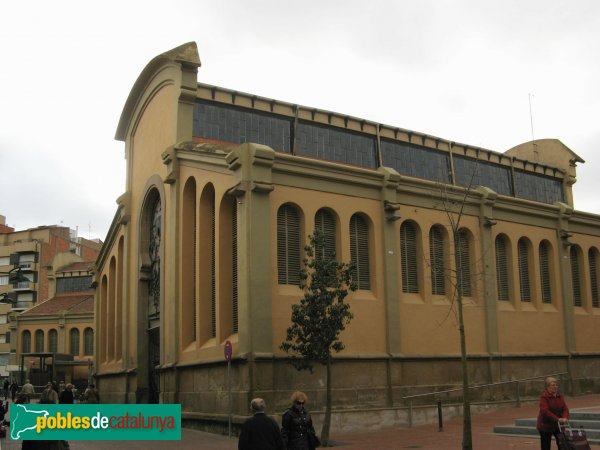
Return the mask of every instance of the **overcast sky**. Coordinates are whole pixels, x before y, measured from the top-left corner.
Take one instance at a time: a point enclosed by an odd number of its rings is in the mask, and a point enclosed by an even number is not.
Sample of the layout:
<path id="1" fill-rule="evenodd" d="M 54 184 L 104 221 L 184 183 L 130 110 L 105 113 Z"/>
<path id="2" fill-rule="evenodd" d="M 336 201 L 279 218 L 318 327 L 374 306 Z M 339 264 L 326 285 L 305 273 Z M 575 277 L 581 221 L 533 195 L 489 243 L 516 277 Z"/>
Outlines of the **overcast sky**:
<path id="1" fill-rule="evenodd" d="M 203 0 L 105 0 L 101 2 L 35 0 L 3 2 L 0 8 L 0 215 L 6 216 L 6 224 L 20 230 L 41 225 L 61 224 L 78 230 L 81 237 L 104 239 L 116 210 L 116 199 L 125 189 L 124 144 L 113 139 L 125 100 L 141 71 L 153 57 L 188 41 L 197 41 L 201 60 L 198 81 L 289 102 L 329 110 L 501 152 L 533 138 L 558 138 L 587 162 L 578 166 L 578 181 L 574 188 L 576 209 L 600 214 L 600 1 L 596 0 L 424 0 L 369 1 Z"/>

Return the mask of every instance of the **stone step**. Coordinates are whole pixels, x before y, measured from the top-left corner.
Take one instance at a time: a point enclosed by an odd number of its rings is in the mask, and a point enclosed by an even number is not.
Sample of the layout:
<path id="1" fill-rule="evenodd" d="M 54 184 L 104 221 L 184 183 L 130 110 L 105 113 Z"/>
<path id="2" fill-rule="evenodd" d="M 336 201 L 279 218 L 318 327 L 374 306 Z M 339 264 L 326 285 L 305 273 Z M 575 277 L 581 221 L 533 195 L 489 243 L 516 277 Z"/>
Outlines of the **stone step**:
<path id="1" fill-rule="evenodd" d="M 571 419 L 570 424 L 572 428 L 583 428 L 587 430 L 593 430 L 595 429 L 600 430 L 600 421 L 593 420 L 589 420 Z M 525 419 L 519 419 L 515 420 L 515 425 L 525 427 L 536 427 L 537 420 L 534 418 L 529 418 Z"/>
<path id="2" fill-rule="evenodd" d="M 578 411 L 576 412 L 571 412 L 570 422 L 572 429 L 583 429 L 590 444 L 600 444 L 600 413 L 592 412 Z M 524 418 L 522 419 L 516 419 L 513 425 L 504 425 L 494 427 L 494 433 L 518 436 L 538 436 L 539 434 L 536 428 L 537 418 Z"/>

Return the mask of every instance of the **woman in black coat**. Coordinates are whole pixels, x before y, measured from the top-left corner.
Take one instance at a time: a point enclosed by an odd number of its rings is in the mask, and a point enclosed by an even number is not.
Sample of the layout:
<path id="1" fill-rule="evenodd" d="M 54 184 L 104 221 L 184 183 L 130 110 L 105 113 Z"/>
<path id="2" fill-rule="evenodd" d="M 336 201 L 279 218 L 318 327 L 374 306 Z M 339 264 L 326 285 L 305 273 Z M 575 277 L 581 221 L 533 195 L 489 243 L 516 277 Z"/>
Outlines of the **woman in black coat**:
<path id="1" fill-rule="evenodd" d="M 304 408 L 308 397 L 302 392 L 294 392 L 291 398 L 292 404 L 284 413 L 282 419 L 282 434 L 287 450 L 313 450 L 321 444 L 317 438 L 309 412 Z"/>

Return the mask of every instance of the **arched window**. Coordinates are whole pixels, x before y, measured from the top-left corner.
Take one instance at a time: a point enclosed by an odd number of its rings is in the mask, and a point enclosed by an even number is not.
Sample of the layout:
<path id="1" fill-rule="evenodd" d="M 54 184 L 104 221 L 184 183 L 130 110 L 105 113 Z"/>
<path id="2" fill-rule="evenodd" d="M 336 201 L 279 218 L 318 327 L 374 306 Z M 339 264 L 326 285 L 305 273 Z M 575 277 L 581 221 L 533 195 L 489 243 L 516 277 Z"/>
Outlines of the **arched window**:
<path id="1" fill-rule="evenodd" d="M 58 347 L 57 330 L 55 329 L 50 329 L 48 333 L 48 351 L 54 353 L 58 352 Z"/>
<path id="2" fill-rule="evenodd" d="M 334 215 L 329 211 L 325 209 L 321 209 L 316 213 L 315 220 L 315 229 L 321 231 L 324 237 L 324 244 L 322 249 L 316 249 L 317 251 L 316 257 L 320 258 L 325 256 L 330 257 L 335 257 L 336 249 L 336 221 Z"/>
<path id="3" fill-rule="evenodd" d="M 29 330 L 25 330 L 22 334 L 22 353 L 30 353 L 31 351 L 31 333 Z"/>
<path id="4" fill-rule="evenodd" d="M 574 245 L 570 247 L 571 276 L 572 281 L 573 303 L 574 307 L 582 307 L 583 305 L 582 291 L 581 274 L 580 253 L 577 246 Z"/>
<path id="5" fill-rule="evenodd" d="M 300 217 L 296 208 L 289 204 L 285 204 L 278 209 L 277 216 L 277 247 L 278 269 L 278 283 L 295 285 L 299 284 L 300 265 L 301 261 Z"/>
<path id="6" fill-rule="evenodd" d="M 39 353 L 43 353 L 44 351 L 44 334 L 43 330 L 38 329 L 35 333 L 35 352 Z"/>
<path id="7" fill-rule="evenodd" d="M 89 327 L 84 330 L 84 355 L 87 356 L 93 355 L 94 347 L 94 333 L 92 328 Z"/>
<path id="8" fill-rule="evenodd" d="M 589 267 L 590 276 L 591 294 L 592 308 L 600 308 L 600 303 L 598 281 L 599 276 L 598 275 L 598 256 L 599 254 L 597 248 L 591 248 L 588 253 Z"/>
<path id="9" fill-rule="evenodd" d="M 358 289 L 370 290 L 370 270 L 369 247 L 369 228 L 366 220 L 361 214 L 355 214 L 351 217 L 350 224 L 350 234 L 351 260 L 355 265 L 353 277 L 357 284 Z"/>
<path id="10" fill-rule="evenodd" d="M 506 238 L 502 235 L 498 235 L 495 240 L 496 266 L 497 290 L 498 300 L 507 301 L 509 300 L 509 287 L 508 256 L 508 252 Z"/>
<path id="11" fill-rule="evenodd" d="M 78 356 L 80 351 L 80 334 L 79 329 L 73 327 L 70 331 L 70 354 L 74 356 Z"/>
<path id="12" fill-rule="evenodd" d="M 208 184 L 202 191 L 200 199 L 199 210 L 199 233 L 198 250 L 199 268 L 198 272 L 199 280 L 199 320 L 200 338 L 202 344 L 209 339 L 216 337 L 216 269 L 215 264 L 216 260 L 215 253 L 215 191 L 212 184 Z"/>
<path id="13" fill-rule="evenodd" d="M 456 235 L 455 248 L 455 253 L 457 276 L 457 282 L 459 291 L 463 297 L 472 297 L 471 278 L 470 238 L 468 231 L 464 229 L 460 229 Z"/>
<path id="14" fill-rule="evenodd" d="M 197 300 L 196 279 L 198 271 L 197 268 L 197 218 L 196 183 L 194 178 L 190 177 L 186 182 L 184 187 L 181 212 L 182 237 L 181 255 L 182 267 L 182 287 L 181 291 L 182 307 L 182 343 L 184 347 L 196 341 L 197 337 L 197 321 L 198 317 L 197 308 Z"/>
<path id="15" fill-rule="evenodd" d="M 529 246 L 527 241 L 524 237 L 518 240 L 518 262 L 519 272 L 520 290 L 521 302 L 531 302 L 530 270 L 529 255 Z"/>
<path id="16" fill-rule="evenodd" d="M 415 223 L 408 221 L 402 223 L 400 230 L 401 258 L 402 282 L 402 291 L 406 293 L 419 293 L 418 272 L 417 247 L 417 235 Z"/>
<path id="17" fill-rule="evenodd" d="M 539 248 L 540 272 L 540 276 L 542 299 L 542 303 L 551 304 L 552 302 L 551 276 L 550 267 L 550 249 L 548 241 L 541 241 Z"/>
<path id="18" fill-rule="evenodd" d="M 444 238 L 444 232 L 440 226 L 435 226 L 430 229 L 429 239 L 430 249 L 430 260 L 431 276 L 432 294 L 437 295 L 445 295 L 445 271 Z"/>

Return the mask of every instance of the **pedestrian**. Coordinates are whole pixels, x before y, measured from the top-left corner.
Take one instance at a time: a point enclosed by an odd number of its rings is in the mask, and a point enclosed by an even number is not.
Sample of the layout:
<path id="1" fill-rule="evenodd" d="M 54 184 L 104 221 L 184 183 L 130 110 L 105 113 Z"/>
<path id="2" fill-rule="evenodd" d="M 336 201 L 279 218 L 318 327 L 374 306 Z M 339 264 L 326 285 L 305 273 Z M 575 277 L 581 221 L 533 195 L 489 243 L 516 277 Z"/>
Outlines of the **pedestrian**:
<path id="1" fill-rule="evenodd" d="M 245 421 L 242 426 L 238 442 L 238 450 L 285 450 L 285 446 L 277 422 L 265 414 L 266 406 L 265 401 L 260 398 L 254 398 L 249 405 L 253 416 Z"/>
<path id="2" fill-rule="evenodd" d="M 95 404 L 100 403 L 99 394 L 95 387 L 95 386 L 92 382 L 85 391 L 84 394 L 85 402 L 88 403 Z"/>
<path id="3" fill-rule="evenodd" d="M 310 414 L 305 407 L 307 401 L 307 397 L 305 393 L 297 391 L 292 394 L 291 400 L 292 404 L 284 413 L 282 419 L 282 434 L 287 450 L 313 450 L 321 444 L 315 432 Z"/>
<path id="4" fill-rule="evenodd" d="M 10 386 L 11 396 L 12 402 L 15 403 L 16 396 L 19 389 L 18 383 L 16 381 L 14 379 Z"/>
<path id="5" fill-rule="evenodd" d="M 59 399 L 58 398 L 58 394 L 55 386 L 53 382 L 48 382 L 46 386 L 39 399 L 39 403 L 44 404 L 57 404 Z"/>
<path id="6" fill-rule="evenodd" d="M 540 435 L 541 441 L 541 450 L 550 450 L 551 446 L 552 436 L 554 436 L 558 445 L 558 435 L 559 431 L 558 424 L 567 424 L 569 417 L 569 410 L 563 396 L 558 392 L 559 386 L 557 379 L 553 377 L 547 377 L 545 381 L 546 390 L 542 394 L 540 400 L 540 407 L 537 422 L 537 429 Z"/>
<path id="7" fill-rule="evenodd" d="M 4 396 L 4 400 L 8 400 L 9 391 L 10 385 L 9 379 L 7 377 L 4 381 L 3 386 Z"/>
<path id="8" fill-rule="evenodd" d="M 72 404 L 74 403 L 73 386 L 71 383 L 68 383 L 60 394 L 59 397 L 59 403 L 62 404 Z"/>
<path id="9" fill-rule="evenodd" d="M 35 390 L 29 379 L 28 380 L 27 378 L 25 383 L 21 388 L 21 389 L 20 393 L 24 395 L 27 400 L 27 403 L 30 403 L 31 399 L 35 394 Z"/>

